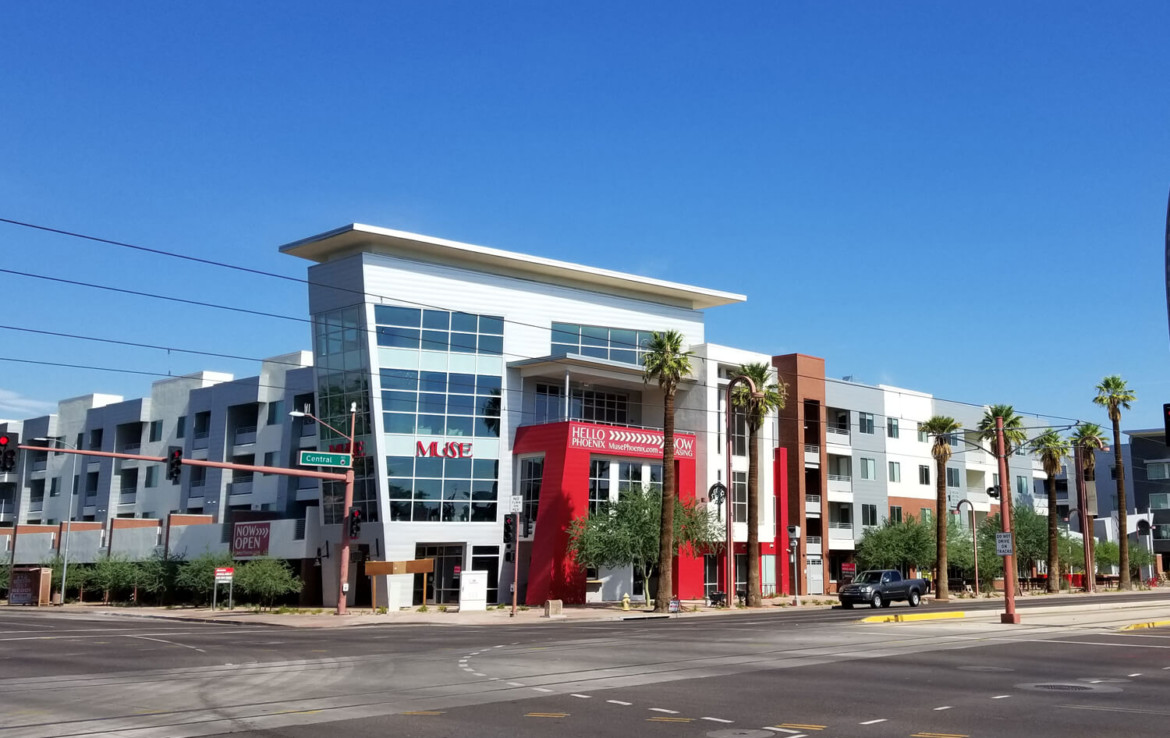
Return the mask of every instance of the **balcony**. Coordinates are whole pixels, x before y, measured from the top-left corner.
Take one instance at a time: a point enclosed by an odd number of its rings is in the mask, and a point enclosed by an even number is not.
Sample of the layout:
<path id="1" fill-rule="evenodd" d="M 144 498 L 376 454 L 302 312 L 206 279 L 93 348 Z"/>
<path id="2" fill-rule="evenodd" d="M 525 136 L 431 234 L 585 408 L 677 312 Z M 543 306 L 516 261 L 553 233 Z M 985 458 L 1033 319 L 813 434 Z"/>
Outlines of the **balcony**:
<path id="1" fill-rule="evenodd" d="M 29 512 L 43 512 L 43 498 L 41 499 L 34 499 L 30 500 L 29 508 Z"/>
<path id="2" fill-rule="evenodd" d="M 806 504 L 806 517 L 815 518 L 819 518 L 821 514 L 821 495 L 817 494 L 806 494 L 805 498 Z"/>
<path id="3" fill-rule="evenodd" d="M 130 442 L 125 444 L 122 450 L 122 453 L 133 454 L 139 454 L 141 450 L 141 442 Z"/>
<path id="4" fill-rule="evenodd" d="M 235 445 L 245 445 L 254 444 L 256 440 L 257 428 L 254 426 L 241 426 L 236 429 L 234 434 L 233 441 Z"/>
<path id="5" fill-rule="evenodd" d="M 47 459 L 38 459 L 32 461 L 31 466 L 31 471 L 36 472 L 41 472 L 46 470 L 47 466 Z"/>
<path id="6" fill-rule="evenodd" d="M 841 428 L 830 426 L 826 428 L 826 442 L 832 444 L 850 445 L 850 432 L 848 428 Z"/>
<path id="7" fill-rule="evenodd" d="M 828 498 L 830 502 L 853 503 L 853 493 L 851 479 L 851 475 L 830 474 L 828 477 Z"/>
<path id="8" fill-rule="evenodd" d="M 822 536 L 807 536 L 805 544 L 805 553 L 809 555 L 817 555 L 822 554 Z"/>
<path id="9" fill-rule="evenodd" d="M 246 480 L 232 481 L 228 486 L 228 495 L 240 495 L 251 494 L 253 490 L 253 483 L 251 479 Z"/>
<path id="10" fill-rule="evenodd" d="M 317 424 L 306 417 L 303 421 L 301 427 L 301 432 L 300 434 L 302 438 L 309 437 L 315 437 L 317 433 Z"/>
<path id="11" fill-rule="evenodd" d="M 852 522 L 830 522 L 829 539 L 830 549 L 845 550 L 852 550 L 854 547 L 854 535 Z"/>
<path id="12" fill-rule="evenodd" d="M 209 430 L 204 429 L 202 430 L 194 430 L 192 436 L 192 449 L 205 449 L 209 447 Z"/>
<path id="13" fill-rule="evenodd" d="M 124 486 L 119 489 L 119 499 L 118 504 L 134 504 L 136 500 L 137 487 Z"/>

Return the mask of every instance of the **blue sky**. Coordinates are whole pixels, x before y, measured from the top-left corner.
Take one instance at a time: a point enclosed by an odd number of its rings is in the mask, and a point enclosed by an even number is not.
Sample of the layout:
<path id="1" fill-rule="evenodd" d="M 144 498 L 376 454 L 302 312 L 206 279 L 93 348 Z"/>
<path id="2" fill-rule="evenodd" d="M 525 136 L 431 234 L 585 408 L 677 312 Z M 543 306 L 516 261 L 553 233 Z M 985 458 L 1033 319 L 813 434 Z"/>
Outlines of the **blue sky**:
<path id="1" fill-rule="evenodd" d="M 1108 422 L 1089 400 L 1101 376 L 1120 372 L 1139 396 L 1124 427 L 1157 427 L 1170 387 L 1163 242 L 1170 175 L 1170 4 L 1069 2 L 772 2 L 738 3 L 361 2 L 25 3 L 5 9 L 0 44 L 0 217 L 300 278 L 308 263 L 277 253 L 280 244 L 356 221 L 743 293 L 748 303 L 708 311 L 708 340 L 774 354 L 800 352 L 825 357 L 829 375 L 902 386 L 972 403 L 1011 403 L 1024 412 Z M 31 329 L 262 358 L 310 346 L 307 325 L 109 292 L 0 272 L 4 314 L 0 357 L 178 374 L 205 368 L 252 376 L 257 363 L 30 334 Z M 0 269 L 301 317 L 308 311 L 303 286 L 0 223 Z M 151 376 L 29 364 L 0 360 L 0 418 L 44 413 L 59 398 L 103 391 L 135 398 L 148 393 Z"/>

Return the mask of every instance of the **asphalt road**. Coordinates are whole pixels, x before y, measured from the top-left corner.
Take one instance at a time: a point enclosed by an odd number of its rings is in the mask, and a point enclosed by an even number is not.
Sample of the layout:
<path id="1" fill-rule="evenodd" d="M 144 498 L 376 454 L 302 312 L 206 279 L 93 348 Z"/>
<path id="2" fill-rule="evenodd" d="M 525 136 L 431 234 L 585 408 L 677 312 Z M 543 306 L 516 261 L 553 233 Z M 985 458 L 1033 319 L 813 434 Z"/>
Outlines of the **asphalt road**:
<path id="1" fill-rule="evenodd" d="M 1170 632 L 1156 629 L 1123 634 L 1099 627 L 1060 628 L 943 621 L 906 626 L 858 626 L 856 611 L 817 611 L 695 619 L 541 624 L 534 626 L 392 626 L 322 631 L 0 611 L 0 736 L 132 736 L 142 738 L 214 735 L 311 736 L 337 730 L 356 736 L 628 735 L 632 732 L 722 738 L 824 736 L 1058 736 L 1159 735 L 1170 712 L 1162 698 L 1170 685 Z"/>

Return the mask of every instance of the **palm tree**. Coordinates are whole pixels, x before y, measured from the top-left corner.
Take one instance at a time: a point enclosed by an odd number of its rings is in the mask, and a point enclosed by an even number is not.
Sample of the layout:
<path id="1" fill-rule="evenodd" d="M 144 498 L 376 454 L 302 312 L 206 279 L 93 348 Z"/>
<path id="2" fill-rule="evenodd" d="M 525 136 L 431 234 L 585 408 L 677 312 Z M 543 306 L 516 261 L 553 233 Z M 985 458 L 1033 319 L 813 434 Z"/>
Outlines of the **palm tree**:
<path id="1" fill-rule="evenodd" d="M 1136 400 L 1136 396 L 1120 375 L 1108 375 L 1096 387 L 1097 394 L 1093 399 L 1094 403 L 1106 408 L 1112 424 L 1118 499 L 1120 589 L 1131 589 L 1129 566 L 1129 547 L 1127 523 L 1127 506 L 1124 467 L 1120 438 L 1120 421 L 1122 409 L 1130 409 L 1130 403 Z"/>
<path id="2" fill-rule="evenodd" d="M 1051 593 L 1059 592 L 1059 536 L 1057 514 L 1056 476 L 1060 473 L 1064 459 L 1069 455 L 1070 449 L 1069 443 L 1052 428 L 1048 428 L 1030 443 L 1032 451 L 1038 455 L 1047 476 L 1046 484 L 1048 511 L 1048 540 L 1047 563 L 1048 568 L 1047 591 Z"/>
<path id="3" fill-rule="evenodd" d="M 667 612 L 673 595 L 674 511 L 677 492 L 674 463 L 674 432 L 675 398 L 680 381 L 692 372 L 691 352 L 683 350 L 683 335 L 674 330 L 653 333 L 643 358 L 645 382 L 657 381 L 663 392 L 663 454 L 661 512 L 658 568 L 659 576 L 655 605 L 656 612 Z"/>
<path id="4" fill-rule="evenodd" d="M 993 456 L 996 456 L 996 417 L 1003 417 L 1005 454 L 1010 455 L 1026 444 L 1027 438 L 1023 426 L 1022 418 L 1015 413 L 1012 405 L 991 405 L 985 409 L 985 413 L 977 427 L 980 439 L 989 441 Z M 1010 491 L 1009 480 L 1001 480 L 1001 501 Z"/>
<path id="5" fill-rule="evenodd" d="M 747 413 L 747 426 L 749 434 L 749 452 L 747 531 L 748 566 L 746 590 L 747 607 L 758 607 L 762 605 L 759 570 L 759 492 L 758 488 L 759 464 L 758 433 L 770 411 L 784 407 L 787 394 L 787 385 L 773 381 L 772 369 L 767 363 L 752 363 L 739 366 L 737 373 L 751 379 L 757 389 L 754 395 L 746 385 L 738 384 L 733 391 L 733 404 Z"/>
<path id="6" fill-rule="evenodd" d="M 1095 479 L 1095 456 L 1094 451 L 1108 449 L 1108 444 L 1101 427 L 1094 423 L 1083 422 L 1078 424 L 1075 430 L 1070 436 L 1070 442 L 1073 447 L 1079 448 L 1086 452 L 1082 456 L 1082 462 L 1086 480 Z"/>
<path id="7" fill-rule="evenodd" d="M 921 430 L 928 435 L 935 436 L 931 451 L 936 463 L 936 575 L 937 583 L 935 593 L 936 600 L 949 600 L 947 532 L 948 508 L 946 490 L 946 464 L 952 454 L 950 442 L 952 436 L 962 428 L 954 418 L 937 414 L 921 424 Z"/>

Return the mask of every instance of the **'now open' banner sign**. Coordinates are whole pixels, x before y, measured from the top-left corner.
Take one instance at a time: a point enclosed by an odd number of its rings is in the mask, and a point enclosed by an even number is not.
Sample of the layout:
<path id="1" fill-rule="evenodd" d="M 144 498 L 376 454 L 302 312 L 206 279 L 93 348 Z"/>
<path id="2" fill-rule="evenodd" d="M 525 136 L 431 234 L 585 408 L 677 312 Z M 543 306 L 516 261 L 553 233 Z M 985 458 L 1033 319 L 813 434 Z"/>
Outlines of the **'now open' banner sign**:
<path id="1" fill-rule="evenodd" d="M 235 558 L 267 556 L 269 552 L 270 531 L 270 522 L 236 522 L 234 526 L 232 540 L 232 553 Z"/>

